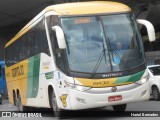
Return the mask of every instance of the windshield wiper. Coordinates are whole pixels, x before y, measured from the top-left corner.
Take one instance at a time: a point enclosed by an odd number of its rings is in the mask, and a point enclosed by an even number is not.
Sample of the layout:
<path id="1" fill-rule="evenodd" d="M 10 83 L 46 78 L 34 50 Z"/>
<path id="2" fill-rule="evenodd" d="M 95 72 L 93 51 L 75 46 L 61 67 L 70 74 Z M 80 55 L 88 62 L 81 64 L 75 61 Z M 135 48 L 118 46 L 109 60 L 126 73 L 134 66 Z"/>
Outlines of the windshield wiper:
<path id="1" fill-rule="evenodd" d="M 99 57 L 97 62 L 95 66 L 91 75 L 91 78 L 95 78 L 93 77 L 95 76 L 98 69 L 102 61 L 104 55 L 105 57 L 105 64 L 107 62 L 106 53 L 106 49 L 104 45 L 104 42 L 103 45 L 103 49 L 100 55 L 100 57 Z"/>
<path id="2" fill-rule="evenodd" d="M 96 74 L 96 70 L 97 71 L 99 67 L 104 55 L 102 54 L 105 54 L 105 49 L 103 49 L 100 55 L 100 57 L 99 57 L 97 62 L 95 66 L 91 75 L 91 79 L 92 77 L 93 79 Z"/>

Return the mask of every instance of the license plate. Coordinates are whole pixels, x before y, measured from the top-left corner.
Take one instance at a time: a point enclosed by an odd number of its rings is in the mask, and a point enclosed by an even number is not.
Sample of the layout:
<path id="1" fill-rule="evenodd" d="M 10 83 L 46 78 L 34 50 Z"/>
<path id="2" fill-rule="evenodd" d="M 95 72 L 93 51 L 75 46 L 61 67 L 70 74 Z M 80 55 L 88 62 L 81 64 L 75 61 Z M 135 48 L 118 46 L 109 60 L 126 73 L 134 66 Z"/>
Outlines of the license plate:
<path id="1" fill-rule="evenodd" d="M 122 100 L 122 96 L 120 95 L 116 95 L 118 96 L 109 96 L 108 99 L 109 102 L 118 101 Z"/>

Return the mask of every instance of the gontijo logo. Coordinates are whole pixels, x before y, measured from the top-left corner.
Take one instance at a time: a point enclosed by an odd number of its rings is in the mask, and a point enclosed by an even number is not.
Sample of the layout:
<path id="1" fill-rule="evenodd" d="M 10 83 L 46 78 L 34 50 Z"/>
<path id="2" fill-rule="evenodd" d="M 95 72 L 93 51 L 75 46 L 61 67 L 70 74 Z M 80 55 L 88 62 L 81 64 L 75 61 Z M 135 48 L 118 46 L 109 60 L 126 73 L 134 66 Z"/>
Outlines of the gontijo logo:
<path id="1" fill-rule="evenodd" d="M 15 68 L 12 69 L 12 77 L 16 77 L 24 74 L 24 69 L 22 64 L 21 66 L 19 66 Z"/>

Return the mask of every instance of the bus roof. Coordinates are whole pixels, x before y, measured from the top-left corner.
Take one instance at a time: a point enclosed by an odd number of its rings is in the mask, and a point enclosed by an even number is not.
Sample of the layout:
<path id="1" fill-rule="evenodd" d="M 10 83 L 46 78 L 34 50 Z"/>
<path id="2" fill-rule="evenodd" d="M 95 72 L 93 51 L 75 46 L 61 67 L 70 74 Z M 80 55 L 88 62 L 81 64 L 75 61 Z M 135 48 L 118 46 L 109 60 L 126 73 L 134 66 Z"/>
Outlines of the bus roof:
<path id="1" fill-rule="evenodd" d="M 106 13 L 107 14 L 123 12 L 128 12 L 132 10 L 128 7 L 128 6 L 121 3 L 116 2 L 102 1 L 94 1 L 90 2 L 82 2 L 68 3 L 53 5 L 47 7 L 34 18 L 22 29 L 21 30 L 18 34 L 8 42 L 5 46 L 6 47 L 8 46 L 15 41 L 30 29 L 35 25 L 32 26 L 33 23 L 41 16 L 46 13 L 50 11 L 54 11 L 58 16 L 70 16 L 81 15 L 102 14 Z"/>
<path id="2" fill-rule="evenodd" d="M 116 2 L 102 1 L 93 1 L 91 2 L 83 2 L 69 3 L 54 5 L 50 6 L 45 9 L 47 11 L 52 11 L 52 10 L 56 12 L 58 16 L 59 15 L 61 16 L 68 15 L 77 15 L 92 14 L 109 13 L 123 12 L 130 11 L 132 10 L 127 6 L 121 3 Z"/>

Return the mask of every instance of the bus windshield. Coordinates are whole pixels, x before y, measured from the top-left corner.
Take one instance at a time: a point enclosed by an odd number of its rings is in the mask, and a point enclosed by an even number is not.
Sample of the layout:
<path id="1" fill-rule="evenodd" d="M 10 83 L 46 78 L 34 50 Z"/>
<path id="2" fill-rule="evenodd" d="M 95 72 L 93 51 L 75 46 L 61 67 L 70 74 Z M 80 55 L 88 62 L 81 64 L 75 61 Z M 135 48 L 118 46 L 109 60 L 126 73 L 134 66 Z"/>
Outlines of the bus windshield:
<path id="1" fill-rule="evenodd" d="M 80 72 L 91 73 L 95 72 L 98 73 L 102 73 L 127 70 L 144 64 L 145 60 L 144 53 L 142 45 L 142 41 L 136 24 L 134 16 L 131 14 L 119 14 L 115 15 L 98 15 L 94 16 L 74 17 L 61 18 L 62 26 L 64 32 L 67 46 L 66 51 L 70 71 Z"/>

